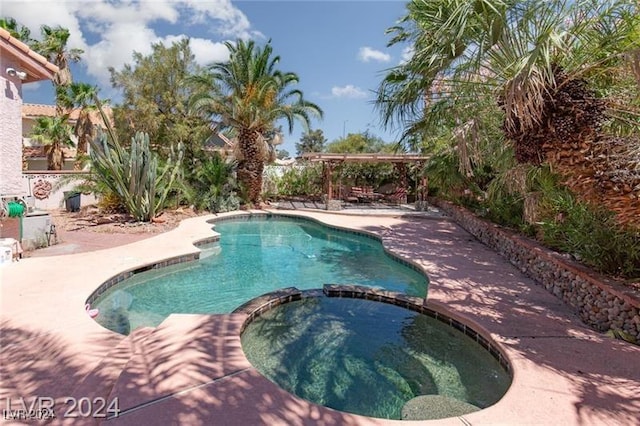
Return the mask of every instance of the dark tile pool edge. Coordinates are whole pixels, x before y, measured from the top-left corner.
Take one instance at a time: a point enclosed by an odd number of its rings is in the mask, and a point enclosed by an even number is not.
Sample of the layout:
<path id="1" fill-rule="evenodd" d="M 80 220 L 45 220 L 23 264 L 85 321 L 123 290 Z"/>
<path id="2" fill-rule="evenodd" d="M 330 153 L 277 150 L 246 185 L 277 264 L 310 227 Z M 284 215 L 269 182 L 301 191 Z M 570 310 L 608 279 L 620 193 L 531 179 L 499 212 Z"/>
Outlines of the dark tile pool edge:
<path id="1" fill-rule="evenodd" d="M 478 343 L 482 347 L 497 361 L 513 380 L 513 368 L 509 359 L 500 345 L 491 338 L 487 332 L 480 332 L 471 326 L 454 318 L 438 309 L 432 309 L 424 298 L 412 296 L 397 292 L 357 285 L 325 284 L 322 289 L 301 290 L 291 287 L 264 294 L 247 302 L 231 313 L 244 313 L 247 317 L 241 328 L 240 334 L 242 334 L 248 325 L 256 318 L 276 306 L 305 298 L 322 297 L 330 297 L 362 299 L 394 305 L 426 315 L 456 329 Z"/>
<path id="2" fill-rule="evenodd" d="M 230 313 L 233 314 L 245 314 L 247 317 L 240 329 L 240 334 L 242 334 L 248 324 L 265 312 L 277 306 L 294 301 L 301 300 L 303 296 L 301 291 L 295 287 L 287 287 L 270 292 L 257 297 L 246 302 Z"/>
<path id="3" fill-rule="evenodd" d="M 139 273 L 155 269 L 159 269 L 178 264 L 196 261 L 200 259 L 200 252 L 185 254 L 172 257 L 156 262 L 154 262 L 123 271 L 113 276 L 101 284 L 90 294 L 84 303 L 92 305 L 95 301 L 98 298 L 111 288 L 125 280 Z M 202 238 L 197 240 L 192 243 L 196 248 L 199 248 L 215 242 L 219 241 L 219 235 Z"/>

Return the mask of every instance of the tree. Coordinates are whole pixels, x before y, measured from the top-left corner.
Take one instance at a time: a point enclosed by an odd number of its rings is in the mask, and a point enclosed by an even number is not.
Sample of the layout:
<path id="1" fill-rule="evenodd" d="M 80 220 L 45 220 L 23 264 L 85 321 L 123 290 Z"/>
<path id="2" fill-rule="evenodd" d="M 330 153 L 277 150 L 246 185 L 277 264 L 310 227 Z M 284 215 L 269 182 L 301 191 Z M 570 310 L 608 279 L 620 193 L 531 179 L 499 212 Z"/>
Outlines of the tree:
<path id="1" fill-rule="evenodd" d="M 265 162 L 269 156 L 265 149 L 266 135 L 272 130 L 279 119 L 285 119 L 291 134 L 295 122 L 299 121 L 308 129 L 312 115 L 322 117 L 322 111 L 318 106 L 305 100 L 301 91 L 290 87 L 299 81 L 298 76 L 291 72 L 283 72 L 275 68 L 280 60 L 279 56 L 273 56 L 273 48 L 269 42 L 263 47 L 258 46 L 252 41 L 238 40 L 235 44 L 225 43 L 230 53 L 230 61 L 217 63 L 209 67 L 208 73 L 199 77 L 198 81 L 209 85 L 209 92 L 192 98 L 193 105 L 206 116 L 211 118 L 223 128 L 232 128 L 237 136 L 238 144 L 238 156 L 237 177 L 250 203 L 257 205 L 261 203 L 262 176 Z"/>
<path id="2" fill-rule="evenodd" d="M 610 122 L 627 123 L 626 128 L 637 134 L 640 112 L 637 93 L 638 83 L 630 91 L 629 80 L 618 78 L 623 74 L 639 76 L 640 23 L 638 3 L 630 0 L 530 1 L 479 0 L 472 2 L 461 0 L 411 1 L 406 8 L 408 12 L 399 25 L 388 30 L 394 34 L 390 44 L 409 42 L 414 52 L 413 58 L 389 71 L 380 85 L 376 103 L 386 125 L 402 127 L 405 137 L 418 133 L 424 135 L 441 133 L 443 125 L 449 127 L 448 137 L 455 143 L 461 171 L 468 176 L 487 166 L 494 169 L 497 159 L 509 168 L 502 155 L 505 151 L 503 139 L 513 148 L 516 162 L 531 164 L 549 163 L 574 184 L 574 189 L 588 198 L 597 196 L 580 176 L 595 176 L 600 187 L 617 187 L 616 182 L 605 181 L 617 172 L 600 159 L 611 157 L 603 152 L 616 151 L 616 140 L 603 136 L 602 127 L 614 128 Z M 640 183 L 639 172 L 632 179 L 629 189 Z M 502 135 L 491 140 L 498 131 Z"/>
<path id="3" fill-rule="evenodd" d="M 327 140 L 324 136 L 323 132 L 321 129 L 311 130 L 302 134 L 300 142 L 295 144 L 297 155 L 299 156 L 304 153 L 321 152 L 324 150 L 325 144 Z"/>
<path id="4" fill-rule="evenodd" d="M 72 83 L 72 75 L 69 67 L 71 62 L 75 62 L 79 61 L 83 50 L 75 48 L 68 49 L 67 45 L 70 35 L 69 30 L 60 26 L 54 27 L 44 25 L 41 27 L 42 41 L 37 42 L 34 47 L 40 53 L 59 68 L 59 72 L 54 77 L 53 83 L 57 90 L 62 86 L 67 86 Z"/>
<path id="5" fill-rule="evenodd" d="M 396 146 L 392 144 L 386 144 L 381 138 L 372 135 L 367 131 L 359 133 L 349 133 L 346 137 L 337 139 L 326 146 L 326 151 L 332 153 L 370 153 L 393 152 Z"/>
<path id="6" fill-rule="evenodd" d="M 51 117 L 38 117 L 32 131 L 31 137 L 35 140 L 42 143 L 45 147 L 45 152 L 47 156 L 48 170 L 62 170 L 64 162 L 64 154 L 62 150 L 62 146 L 74 146 L 71 139 L 72 129 L 68 122 L 68 115 Z"/>
<path id="7" fill-rule="evenodd" d="M 35 40 L 31 37 L 31 33 L 28 27 L 19 24 L 14 18 L 8 17 L 6 18 L 0 18 L 0 27 L 8 31 L 11 35 L 13 37 L 23 42 L 31 47 L 35 45 Z"/>
<path id="8" fill-rule="evenodd" d="M 115 125 L 121 140 L 130 140 L 138 130 L 147 133 L 162 158 L 166 158 L 172 146 L 180 142 L 185 146 L 184 163 L 188 172 L 194 171 L 204 143 L 212 134 L 212 129 L 208 121 L 189 109 L 188 100 L 199 88 L 188 78 L 197 73 L 199 68 L 195 61 L 188 39 L 182 39 L 168 47 L 161 43 L 152 44 L 152 53 L 146 56 L 134 51 L 132 64 L 126 64 L 120 71 L 110 68 L 112 87 L 122 90 L 123 99 L 120 105 L 114 108 Z"/>
<path id="9" fill-rule="evenodd" d="M 81 169 L 84 161 L 88 153 L 88 148 L 91 141 L 97 137 L 96 126 L 91 117 L 93 112 L 97 111 L 95 100 L 98 96 L 99 89 L 95 86 L 85 83 L 72 83 L 68 88 L 65 103 L 70 107 L 76 107 L 80 109 L 79 114 L 74 129 L 74 133 L 77 139 L 76 161 L 74 165 L 74 169 Z"/>
<path id="10" fill-rule="evenodd" d="M 278 149 L 277 148 L 276 153 L 277 158 L 281 160 L 290 157 L 290 153 L 286 150 L 282 149 Z"/>

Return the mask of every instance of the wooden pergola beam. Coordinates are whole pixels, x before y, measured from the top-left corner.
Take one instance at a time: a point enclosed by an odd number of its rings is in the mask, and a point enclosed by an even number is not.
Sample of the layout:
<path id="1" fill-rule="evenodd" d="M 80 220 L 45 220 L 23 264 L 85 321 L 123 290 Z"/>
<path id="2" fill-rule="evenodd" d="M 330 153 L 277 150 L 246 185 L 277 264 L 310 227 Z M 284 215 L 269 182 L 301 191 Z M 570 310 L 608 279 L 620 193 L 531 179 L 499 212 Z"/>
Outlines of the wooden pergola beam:
<path id="1" fill-rule="evenodd" d="M 359 154 L 317 153 L 303 153 L 300 158 L 314 162 L 354 162 L 377 163 L 406 163 L 421 162 L 429 160 L 430 157 L 412 154 L 395 154 L 373 153 Z"/>

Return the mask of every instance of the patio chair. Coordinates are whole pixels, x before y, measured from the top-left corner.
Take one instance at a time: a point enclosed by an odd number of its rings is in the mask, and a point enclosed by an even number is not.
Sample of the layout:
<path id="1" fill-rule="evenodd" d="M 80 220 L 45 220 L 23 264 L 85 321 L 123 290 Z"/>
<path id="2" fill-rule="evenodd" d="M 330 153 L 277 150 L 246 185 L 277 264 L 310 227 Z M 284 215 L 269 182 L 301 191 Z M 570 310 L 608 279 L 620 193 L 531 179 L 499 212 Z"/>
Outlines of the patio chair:
<path id="1" fill-rule="evenodd" d="M 374 191 L 373 187 L 369 186 L 365 186 L 364 189 L 364 196 L 370 201 L 377 201 L 384 197 L 383 196 L 383 195 Z"/>
<path id="2" fill-rule="evenodd" d="M 389 202 L 390 204 L 394 204 L 399 205 L 407 202 L 407 189 L 405 188 L 401 188 L 399 187 L 392 193 L 386 196 L 385 197 L 385 201 Z"/>
<path id="3" fill-rule="evenodd" d="M 359 202 L 368 202 L 369 198 L 367 197 L 366 192 L 364 187 L 351 187 L 350 196 L 351 198 L 355 198 Z"/>

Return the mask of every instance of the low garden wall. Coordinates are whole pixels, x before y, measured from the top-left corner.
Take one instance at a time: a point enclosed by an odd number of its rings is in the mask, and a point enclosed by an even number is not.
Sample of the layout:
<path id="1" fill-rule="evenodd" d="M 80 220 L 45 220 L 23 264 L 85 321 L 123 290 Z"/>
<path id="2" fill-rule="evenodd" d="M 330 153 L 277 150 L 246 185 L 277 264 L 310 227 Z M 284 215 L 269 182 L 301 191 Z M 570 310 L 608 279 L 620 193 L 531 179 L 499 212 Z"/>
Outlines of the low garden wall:
<path id="1" fill-rule="evenodd" d="M 72 191 L 75 186 L 79 184 L 87 173 L 80 171 L 72 171 L 65 170 L 61 171 L 22 171 L 22 193 L 33 197 L 34 207 L 37 210 L 54 210 L 65 207 L 64 196 L 64 192 Z M 83 206 L 97 203 L 94 194 L 81 194 L 81 205 Z"/>
<path id="2" fill-rule="evenodd" d="M 574 308 L 576 312 L 585 323 L 599 331 L 622 330 L 640 342 L 640 295 L 630 287 L 625 286 L 586 267 L 525 237 L 478 217 L 469 211 L 446 201 L 438 199 L 428 200 L 453 218 L 457 223 L 483 243 L 496 251 L 550 292 Z"/>

